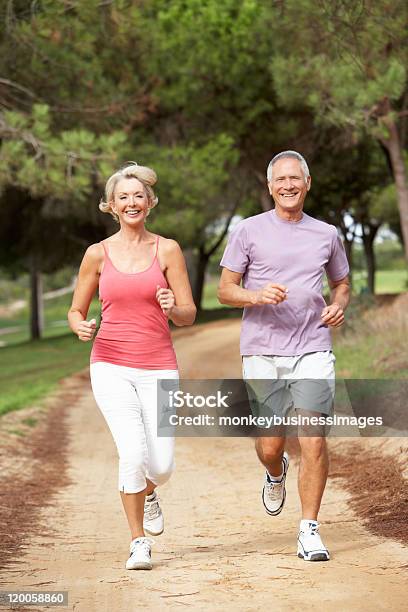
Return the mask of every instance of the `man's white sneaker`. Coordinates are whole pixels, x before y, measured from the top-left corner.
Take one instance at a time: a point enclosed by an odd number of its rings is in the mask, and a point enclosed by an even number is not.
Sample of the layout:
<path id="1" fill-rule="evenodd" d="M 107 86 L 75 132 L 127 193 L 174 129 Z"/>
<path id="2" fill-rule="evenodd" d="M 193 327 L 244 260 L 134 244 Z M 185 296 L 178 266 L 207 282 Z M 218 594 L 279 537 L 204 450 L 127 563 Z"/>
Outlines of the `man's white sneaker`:
<path id="1" fill-rule="evenodd" d="M 288 453 L 284 452 L 282 460 L 283 474 L 279 481 L 271 479 L 267 471 L 265 475 L 265 480 L 262 492 L 262 500 L 267 513 L 270 515 L 274 516 L 278 515 L 282 511 L 286 497 L 286 491 L 285 482 L 289 464 L 289 458 Z"/>
<path id="2" fill-rule="evenodd" d="M 154 492 L 145 498 L 144 512 L 143 527 L 145 532 L 151 535 L 157 536 L 163 533 L 164 529 L 164 520 L 162 512 L 159 504 L 159 500 L 156 492 Z"/>
<path id="3" fill-rule="evenodd" d="M 139 537 L 132 540 L 130 547 L 130 556 L 126 563 L 126 569 L 133 570 L 143 569 L 146 570 L 152 570 L 151 553 L 151 546 L 152 542 L 149 538 L 143 537 Z"/>
<path id="4" fill-rule="evenodd" d="M 319 534 L 319 524 L 315 521 L 301 520 L 300 529 L 298 537 L 298 544 L 297 553 L 298 557 L 303 559 L 306 561 L 327 561 L 331 559 L 328 551 L 323 544 L 323 543 Z"/>

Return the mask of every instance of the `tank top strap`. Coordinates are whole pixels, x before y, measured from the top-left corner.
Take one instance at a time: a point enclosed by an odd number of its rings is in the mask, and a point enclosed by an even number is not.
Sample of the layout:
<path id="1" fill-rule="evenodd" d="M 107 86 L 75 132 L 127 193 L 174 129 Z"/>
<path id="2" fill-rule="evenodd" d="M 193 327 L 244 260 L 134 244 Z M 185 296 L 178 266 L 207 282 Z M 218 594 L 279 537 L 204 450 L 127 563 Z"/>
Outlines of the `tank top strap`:
<path id="1" fill-rule="evenodd" d="M 155 255 L 155 259 L 157 259 L 158 251 L 159 239 L 159 237 L 160 239 L 159 234 L 156 239 L 156 244 Z"/>
<path id="2" fill-rule="evenodd" d="M 111 262 L 108 251 L 107 247 L 104 240 L 99 242 L 102 246 L 104 251 L 104 258 L 102 266 L 101 273 L 102 274 L 104 273 L 106 269 L 112 265 Z"/>

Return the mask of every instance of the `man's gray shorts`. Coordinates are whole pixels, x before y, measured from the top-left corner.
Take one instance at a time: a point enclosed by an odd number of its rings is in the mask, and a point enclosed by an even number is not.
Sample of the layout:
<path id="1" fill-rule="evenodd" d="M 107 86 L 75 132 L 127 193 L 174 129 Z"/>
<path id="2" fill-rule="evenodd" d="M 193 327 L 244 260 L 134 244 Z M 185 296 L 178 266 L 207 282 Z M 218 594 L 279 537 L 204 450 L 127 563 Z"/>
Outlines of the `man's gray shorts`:
<path id="1" fill-rule="evenodd" d="M 276 356 L 265 355 L 243 356 L 243 377 L 246 382 L 252 413 L 257 416 L 286 416 L 291 409 L 329 415 L 333 414 L 333 407 L 335 391 L 335 372 L 334 368 L 335 358 L 331 350 L 326 350 L 295 356 Z"/>

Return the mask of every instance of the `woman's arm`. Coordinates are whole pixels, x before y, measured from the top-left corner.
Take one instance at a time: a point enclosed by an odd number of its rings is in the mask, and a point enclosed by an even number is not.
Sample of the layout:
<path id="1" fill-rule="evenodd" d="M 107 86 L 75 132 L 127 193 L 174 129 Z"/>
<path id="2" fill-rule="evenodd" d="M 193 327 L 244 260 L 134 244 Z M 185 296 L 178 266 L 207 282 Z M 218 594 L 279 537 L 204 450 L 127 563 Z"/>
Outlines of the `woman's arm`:
<path id="1" fill-rule="evenodd" d="M 196 314 L 196 308 L 193 299 L 186 266 L 184 257 L 180 247 L 176 241 L 167 239 L 160 242 L 160 251 L 159 255 L 162 262 L 165 266 L 164 272 L 170 289 L 167 289 L 158 287 L 156 296 L 163 311 L 172 321 L 177 326 L 193 325 Z"/>
<path id="2" fill-rule="evenodd" d="M 86 319 L 91 301 L 97 289 L 99 281 L 100 269 L 103 259 L 103 247 L 99 244 L 94 244 L 89 247 L 85 254 L 80 267 L 71 307 L 68 313 L 68 318 L 69 324 L 72 330 L 78 337 L 81 341 L 88 341 L 92 339 L 96 329 L 96 322 L 93 318 L 89 323 Z"/>

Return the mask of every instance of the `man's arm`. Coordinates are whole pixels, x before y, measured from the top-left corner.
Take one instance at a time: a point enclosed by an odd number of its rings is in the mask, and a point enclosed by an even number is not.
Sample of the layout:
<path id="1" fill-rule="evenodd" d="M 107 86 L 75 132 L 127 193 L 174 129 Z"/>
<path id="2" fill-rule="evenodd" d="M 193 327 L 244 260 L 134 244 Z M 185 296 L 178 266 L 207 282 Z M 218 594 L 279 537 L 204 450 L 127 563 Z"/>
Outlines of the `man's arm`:
<path id="1" fill-rule="evenodd" d="M 331 288 L 330 305 L 324 308 L 321 316 L 323 323 L 331 327 L 340 327 L 344 322 L 344 313 L 350 301 L 350 284 L 349 277 L 347 276 L 335 282 L 328 279 L 330 290 Z"/>
<path id="2" fill-rule="evenodd" d="M 224 267 L 222 272 L 217 294 L 220 303 L 235 307 L 250 307 L 258 305 L 271 304 L 277 304 L 285 300 L 287 296 L 287 288 L 282 285 L 272 283 L 268 283 L 265 287 L 259 290 L 248 290 L 240 286 L 242 277 L 242 273 L 234 272 Z"/>

